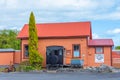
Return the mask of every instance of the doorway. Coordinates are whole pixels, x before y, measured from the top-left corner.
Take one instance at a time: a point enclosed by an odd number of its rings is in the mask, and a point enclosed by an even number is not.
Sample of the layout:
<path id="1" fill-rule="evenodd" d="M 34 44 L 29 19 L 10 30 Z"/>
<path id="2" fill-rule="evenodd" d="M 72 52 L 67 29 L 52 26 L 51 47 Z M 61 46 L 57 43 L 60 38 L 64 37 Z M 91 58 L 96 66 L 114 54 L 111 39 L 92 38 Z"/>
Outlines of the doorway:
<path id="1" fill-rule="evenodd" d="M 50 46 L 46 47 L 46 64 L 49 65 L 63 65 L 63 53 L 64 47 L 62 46 Z"/>

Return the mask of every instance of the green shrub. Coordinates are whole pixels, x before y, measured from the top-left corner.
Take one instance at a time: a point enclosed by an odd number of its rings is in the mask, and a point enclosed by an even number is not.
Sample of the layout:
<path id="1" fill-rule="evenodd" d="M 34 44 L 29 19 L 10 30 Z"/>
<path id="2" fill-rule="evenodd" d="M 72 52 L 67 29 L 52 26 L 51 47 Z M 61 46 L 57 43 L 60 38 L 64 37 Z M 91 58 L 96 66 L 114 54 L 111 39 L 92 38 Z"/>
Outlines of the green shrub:
<path id="1" fill-rule="evenodd" d="M 29 57 L 30 65 L 36 69 L 38 70 L 41 69 L 41 66 L 43 59 L 41 55 L 38 50 L 38 39 L 37 30 L 36 26 L 35 17 L 33 13 L 34 12 L 31 12 L 29 20 L 29 42 L 28 40 L 29 44 L 28 43 L 29 47 L 29 50 L 28 48 L 29 53 Z"/>
<path id="2" fill-rule="evenodd" d="M 32 70 L 35 70 L 35 68 L 31 66 L 23 66 L 23 71 L 28 72 Z"/>
<path id="3" fill-rule="evenodd" d="M 41 63 L 37 62 L 39 63 L 35 63 L 31 65 L 29 60 L 25 60 L 27 61 L 24 61 L 20 63 L 18 71 L 22 71 L 27 72 L 34 70 L 41 70 L 41 65 L 42 67 Z"/>
<path id="4" fill-rule="evenodd" d="M 3 72 L 5 68 L 0 68 L 0 72 Z"/>
<path id="5" fill-rule="evenodd" d="M 30 60 L 30 65 L 34 67 L 36 70 L 40 70 L 42 65 L 43 58 L 37 53 L 36 56 L 34 55 L 33 54 L 30 56 L 35 56 L 35 57 L 29 57 L 33 59 Z"/>
<path id="6" fill-rule="evenodd" d="M 25 60 L 27 61 L 23 61 L 19 64 L 21 65 L 28 66 L 30 66 L 30 64 L 29 60 Z"/>
<path id="7" fill-rule="evenodd" d="M 19 71 L 23 71 L 28 72 L 31 70 L 33 70 L 35 69 L 31 66 L 29 61 L 27 60 L 22 62 L 21 62 L 19 67 Z"/>

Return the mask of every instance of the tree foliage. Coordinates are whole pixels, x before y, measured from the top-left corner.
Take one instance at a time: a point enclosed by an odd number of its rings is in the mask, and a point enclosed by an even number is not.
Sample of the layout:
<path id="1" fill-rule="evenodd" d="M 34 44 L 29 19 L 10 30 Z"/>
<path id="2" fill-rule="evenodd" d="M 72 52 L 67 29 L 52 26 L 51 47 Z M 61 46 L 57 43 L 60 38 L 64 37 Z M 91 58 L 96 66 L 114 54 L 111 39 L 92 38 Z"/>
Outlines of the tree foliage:
<path id="1" fill-rule="evenodd" d="M 41 67 L 42 61 L 42 57 L 39 52 L 38 49 L 38 39 L 36 26 L 35 19 L 33 12 L 31 12 L 29 20 L 29 59 L 31 66 L 38 68 Z"/>
<path id="2" fill-rule="evenodd" d="M 17 30 L 0 30 L 0 48 L 12 48 L 18 50 L 20 49 L 20 40 L 19 40 L 16 38 L 18 34 L 19 31 Z"/>
<path id="3" fill-rule="evenodd" d="M 115 48 L 116 50 L 120 50 L 120 46 L 116 46 Z"/>

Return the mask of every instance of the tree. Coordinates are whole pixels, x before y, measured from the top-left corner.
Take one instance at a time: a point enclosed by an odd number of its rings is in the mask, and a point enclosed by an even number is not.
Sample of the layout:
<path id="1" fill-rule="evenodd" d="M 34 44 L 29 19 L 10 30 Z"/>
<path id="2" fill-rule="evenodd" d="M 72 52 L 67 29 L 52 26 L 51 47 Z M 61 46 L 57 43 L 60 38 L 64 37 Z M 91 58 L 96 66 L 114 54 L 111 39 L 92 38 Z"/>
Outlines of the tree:
<path id="1" fill-rule="evenodd" d="M 33 12 L 31 12 L 29 20 L 29 46 L 28 44 L 29 48 L 29 59 L 31 66 L 35 67 L 33 68 L 37 68 L 41 67 L 42 61 L 43 59 L 38 50 L 38 39 L 36 26 L 35 19 Z"/>
<path id="2" fill-rule="evenodd" d="M 8 29 L 6 30 L 5 28 L 4 30 L 0 30 L 0 48 L 12 48 L 18 50 L 20 49 L 20 40 L 19 40 L 16 38 L 18 34 L 19 31 L 17 30 L 12 30 Z"/>
<path id="3" fill-rule="evenodd" d="M 120 46 L 116 46 L 115 48 L 116 50 L 120 50 Z"/>

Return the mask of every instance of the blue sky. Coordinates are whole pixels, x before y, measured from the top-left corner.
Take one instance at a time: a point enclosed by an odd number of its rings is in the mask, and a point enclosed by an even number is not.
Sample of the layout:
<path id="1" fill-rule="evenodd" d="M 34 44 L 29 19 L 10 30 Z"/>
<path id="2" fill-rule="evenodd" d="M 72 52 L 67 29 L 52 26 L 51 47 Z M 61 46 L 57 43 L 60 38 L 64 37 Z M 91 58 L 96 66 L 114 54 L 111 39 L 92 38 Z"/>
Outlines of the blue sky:
<path id="1" fill-rule="evenodd" d="M 91 21 L 92 27 L 93 38 L 108 38 L 108 39 L 112 38 L 115 44 L 116 45 L 120 45 L 120 0 L 0 0 L 0 29 L 16 29 L 20 30 L 23 26 L 24 24 L 28 23 L 29 17 L 30 12 L 33 11 L 35 15 L 37 24 L 38 23 L 46 23 L 50 22 L 54 23 L 55 22 L 72 22 L 87 21 Z"/>

